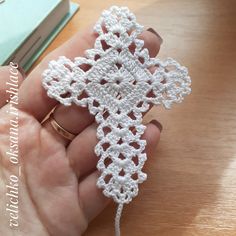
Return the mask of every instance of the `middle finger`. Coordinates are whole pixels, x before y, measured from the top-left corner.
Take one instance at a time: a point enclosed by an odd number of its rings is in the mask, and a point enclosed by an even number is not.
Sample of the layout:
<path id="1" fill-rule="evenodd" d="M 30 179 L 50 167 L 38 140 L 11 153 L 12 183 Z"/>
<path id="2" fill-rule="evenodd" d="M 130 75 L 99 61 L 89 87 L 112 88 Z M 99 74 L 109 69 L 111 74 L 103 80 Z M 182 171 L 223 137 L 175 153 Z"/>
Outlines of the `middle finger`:
<path id="1" fill-rule="evenodd" d="M 64 128 L 64 129 L 73 134 L 78 134 L 83 130 L 94 122 L 94 116 L 93 116 L 89 113 L 88 109 L 83 108 L 74 104 L 70 106 L 58 105 L 58 106 L 55 110 L 53 115 L 57 123 Z M 151 30 L 149 31 L 145 31 L 138 37 L 144 41 L 144 48 L 148 49 L 151 57 L 155 57 L 158 53 L 160 48 L 160 44 L 162 43 L 162 39 L 156 34 Z M 54 130 L 49 121 L 44 124 L 45 128 L 54 134 L 54 135 L 57 140 L 61 141 L 62 144 L 66 146 L 70 141 L 63 137 L 62 136 L 58 137 L 58 133 Z"/>

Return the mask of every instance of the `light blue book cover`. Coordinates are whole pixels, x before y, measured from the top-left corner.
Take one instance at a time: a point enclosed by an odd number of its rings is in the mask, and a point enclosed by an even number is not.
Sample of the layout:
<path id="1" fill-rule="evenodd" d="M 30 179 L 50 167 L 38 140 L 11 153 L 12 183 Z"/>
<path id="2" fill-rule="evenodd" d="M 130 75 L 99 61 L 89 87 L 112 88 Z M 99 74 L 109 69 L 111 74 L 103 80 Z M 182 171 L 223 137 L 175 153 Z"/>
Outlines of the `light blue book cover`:
<path id="1" fill-rule="evenodd" d="M 11 61 L 17 62 L 27 71 L 33 63 L 40 55 L 65 25 L 77 10 L 79 6 L 77 4 L 62 0 L 43 0 L 39 1 L 25 0 L 4 0 L 0 5 L 0 65 L 8 64 Z"/>

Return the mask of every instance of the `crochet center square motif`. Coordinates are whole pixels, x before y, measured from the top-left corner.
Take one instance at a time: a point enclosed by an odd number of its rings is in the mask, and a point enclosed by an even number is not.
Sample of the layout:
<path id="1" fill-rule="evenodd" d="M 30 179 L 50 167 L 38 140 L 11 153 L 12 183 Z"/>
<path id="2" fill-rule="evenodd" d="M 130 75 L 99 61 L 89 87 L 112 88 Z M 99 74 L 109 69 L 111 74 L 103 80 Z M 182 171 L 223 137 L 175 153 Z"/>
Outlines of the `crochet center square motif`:
<path id="1" fill-rule="evenodd" d="M 151 85 L 146 82 L 151 80 L 152 75 L 148 70 L 144 70 L 140 62 L 127 50 L 123 49 L 120 53 L 115 49 L 112 48 L 105 54 L 99 62 L 91 68 L 87 75 L 88 81 L 86 85 L 86 90 L 87 94 L 95 99 L 99 103 L 102 108 L 106 110 L 110 113 L 125 113 L 130 112 L 142 101 L 147 97 L 147 93 L 152 89 Z"/>

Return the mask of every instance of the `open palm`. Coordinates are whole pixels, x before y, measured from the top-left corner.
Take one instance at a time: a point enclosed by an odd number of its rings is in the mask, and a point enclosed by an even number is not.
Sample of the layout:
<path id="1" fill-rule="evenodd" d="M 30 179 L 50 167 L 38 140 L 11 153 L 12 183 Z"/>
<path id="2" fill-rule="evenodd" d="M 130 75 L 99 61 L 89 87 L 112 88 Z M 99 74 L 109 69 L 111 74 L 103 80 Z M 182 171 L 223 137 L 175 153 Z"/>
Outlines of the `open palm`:
<path id="1" fill-rule="evenodd" d="M 19 74 L 19 102 L 16 106 L 18 110 L 18 139 L 19 151 L 18 155 L 20 164 L 17 166 L 12 164 L 9 160 L 9 139 L 11 135 L 9 128 L 14 115 L 9 113 L 12 108 L 10 103 L 6 104 L 6 83 L 10 78 L 8 66 L 0 69 L 0 94 L 1 98 L 0 107 L 0 155 L 1 159 L 0 170 L 2 181 L 0 187 L 1 196 L 5 196 L 6 188 L 11 175 L 19 175 L 19 225 L 18 231 L 12 231 L 8 224 L 8 217 L 6 213 L 1 214 L 1 235 L 23 235 L 36 235 L 77 236 L 82 234 L 86 229 L 89 222 L 102 211 L 109 201 L 95 185 L 99 174 L 95 167 L 98 159 L 94 153 L 94 147 L 97 143 L 96 134 L 96 124 L 87 109 L 75 106 L 67 107 L 58 104 L 54 100 L 47 97 L 45 92 L 41 85 L 41 73 L 47 66 L 48 61 L 63 55 L 71 59 L 79 55 L 83 55 L 84 49 L 92 48 L 96 35 L 89 29 L 76 35 L 63 45 L 48 55 L 23 82 Z M 49 121 L 41 123 L 49 113 L 56 105 L 54 116 L 58 123 L 67 130 L 78 135 L 71 142 L 56 133 Z M 143 138 L 147 140 L 147 152 L 151 153 L 159 139 L 160 132 L 154 121 L 147 125 Z M 160 45 L 159 37 L 146 30 L 141 36 L 145 40 L 145 45 L 149 50 L 152 57 L 157 55 Z M 5 211 L 6 198 L 2 197 L 1 202 L 1 210 Z M 19 174 L 19 165 L 21 169 L 21 174 Z"/>

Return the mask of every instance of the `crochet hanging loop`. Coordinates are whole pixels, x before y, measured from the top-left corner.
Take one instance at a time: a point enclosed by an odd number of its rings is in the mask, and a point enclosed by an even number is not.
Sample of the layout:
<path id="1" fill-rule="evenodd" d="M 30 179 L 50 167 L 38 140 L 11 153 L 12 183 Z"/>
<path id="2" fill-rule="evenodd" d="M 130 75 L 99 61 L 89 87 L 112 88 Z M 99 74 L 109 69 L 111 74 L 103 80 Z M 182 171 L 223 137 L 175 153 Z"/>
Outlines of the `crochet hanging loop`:
<path id="1" fill-rule="evenodd" d="M 97 37 L 94 44 L 94 48 L 86 50 L 85 57 L 77 57 L 72 61 L 64 56 L 49 62 L 49 67 L 44 71 L 42 84 L 47 91 L 48 96 L 57 100 L 64 105 L 69 106 L 73 104 L 87 108 L 94 117 L 98 125 L 97 130 L 98 143 L 95 148 L 95 153 L 99 157 L 97 167 L 101 174 L 97 181 L 97 186 L 103 189 L 104 196 L 112 198 L 118 205 L 115 222 L 116 236 L 120 236 L 120 221 L 123 205 L 131 202 L 138 194 L 138 185 L 146 180 L 146 175 L 142 170 L 147 158 L 145 151 L 146 141 L 141 138 L 146 128 L 142 123 L 142 114 L 148 111 L 151 105 L 162 105 L 166 108 L 170 108 L 173 103 L 180 103 L 190 92 L 191 81 L 187 69 L 172 58 L 163 61 L 159 59 L 150 57 L 148 49 L 144 47 L 144 41 L 138 37 L 143 31 L 144 27 L 137 23 L 134 14 L 126 7 L 113 6 L 109 10 L 105 10 L 94 27 Z M 154 72 L 150 72 L 149 68 L 156 68 Z"/>
<path id="2" fill-rule="evenodd" d="M 124 204 L 120 203 L 119 205 L 118 203 L 117 210 L 115 220 L 115 236 L 120 236 L 121 234 L 120 229 L 120 225 L 121 217 L 123 209 Z"/>

